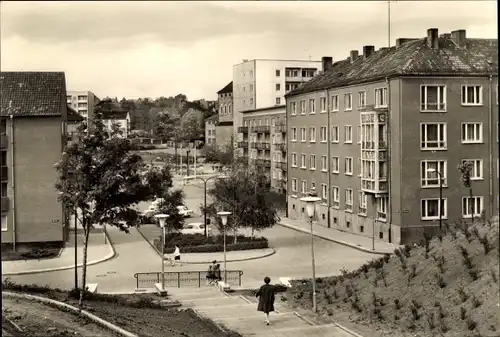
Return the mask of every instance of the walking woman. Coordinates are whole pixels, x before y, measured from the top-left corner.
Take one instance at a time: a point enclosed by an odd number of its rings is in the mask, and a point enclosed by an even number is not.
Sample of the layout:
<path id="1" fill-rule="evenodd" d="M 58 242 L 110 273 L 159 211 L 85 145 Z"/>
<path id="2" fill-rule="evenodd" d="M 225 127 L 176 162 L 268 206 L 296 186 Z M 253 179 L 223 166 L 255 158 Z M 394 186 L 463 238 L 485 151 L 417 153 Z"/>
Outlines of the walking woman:
<path id="1" fill-rule="evenodd" d="M 259 299 L 258 307 L 257 310 L 266 314 L 266 319 L 265 321 L 266 325 L 270 325 L 269 317 L 269 313 L 274 311 L 275 289 L 273 285 L 270 285 L 270 278 L 266 276 L 264 279 L 264 283 L 257 292 L 256 295 Z"/>

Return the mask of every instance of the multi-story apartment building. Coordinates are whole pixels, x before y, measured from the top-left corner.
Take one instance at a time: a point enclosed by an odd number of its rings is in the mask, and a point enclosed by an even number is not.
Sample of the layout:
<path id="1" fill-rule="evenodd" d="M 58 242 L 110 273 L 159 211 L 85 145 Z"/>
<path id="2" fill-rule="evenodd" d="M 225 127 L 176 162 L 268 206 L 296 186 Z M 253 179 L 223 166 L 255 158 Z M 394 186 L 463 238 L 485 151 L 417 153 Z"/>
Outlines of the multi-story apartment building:
<path id="1" fill-rule="evenodd" d="M 241 149 L 244 155 L 249 157 L 249 164 L 254 166 L 267 173 L 271 180 L 271 185 L 275 190 L 286 193 L 286 114 L 286 105 L 279 105 L 271 107 L 246 111 L 243 112 L 243 126 L 238 128 L 238 132 L 242 135 L 242 140 L 238 142 L 237 146 Z"/>
<path id="2" fill-rule="evenodd" d="M 67 140 L 67 114 L 65 74 L 61 72 L 0 72 L 0 104 L 1 146 L 0 150 L 1 164 L 1 214 L 2 246 L 10 246 L 16 251 L 27 244 L 45 242 L 62 242 L 66 240 L 67 230 L 63 206 L 58 201 L 55 186 L 58 176 L 53 164 L 58 163 Z"/>
<path id="3" fill-rule="evenodd" d="M 92 119 L 92 115 L 94 111 L 95 107 L 99 103 L 99 98 L 93 93 L 89 91 L 67 91 L 67 104 L 71 106 L 75 110 L 83 117 L 87 120 Z"/>
<path id="4" fill-rule="evenodd" d="M 377 49 L 372 46 L 363 46 L 363 56 L 352 50 L 348 58 L 332 64 L 331 58 L 323 58 L 323 72 L 287 96 L 288 166 L 288 215 L 293 218 L 303 217 L 305 206 L 299 199 L 313 188 L 323 200 L 318 207 L 318 223 L 327 226 L 396 243 L 408 243 L 419 241 L 425 231 L 433 235 L 439 227 L 439 221 L 452 222 L 483 215 L 487 217 L 498 212 L 498 144 L 497 140 L 498 78 L 498 39 L 467 39 L 465 29 L 438 36 L 438 29 L 428 29 L 426 38 L 398 39 L 395 47 Z M 457 166 L 465 161 L 472 162 L 472 200 L 462 184 Z"/>
<path id="5" fill-rule="evenodd" d="M 108 130 L 112 130 L 113 126 L 118 127 L 122 137 L 127 138 L 130 133 L 130 115 L 128 111 L 124 109 L 120 103 L 113 102 L 110 98 L 105 98 L 97 103 L 96 106 L 97 110 L 101 113 L 101 118 L 103 123 Z"/>
<path id="6" fill-rule="evenodd" d="M 215 132 L 216 136 L 216 145 L 219 147 L 225 146 L 234 139 L 233 118 L 233 83 L 232 81 L 223 88 L 217 92 L 218 96 L 218 121 Z"/>
<path id="7" fill-rule="evenodd" d="M 205 124 L 205 143 L 209 146 L 215 146 L 216 144 L 216 139 L 217 135 L 216 130 L 216 126 L 218 122 L 219 116 L 217 115 L 213 115 L 213 116 L 206 118 L 204 122 Z"/>
<path id="8" fill-rule="evenodd" d="M 284 94 L 296 88 L 316 75 L 318 70 L 321 66 L 321 61 L 293 60 L 256 59 L 254 60 L 245 60 L 241 63 L 233 66 L 233 121 L 234 133 L 237 133 L 237 128 L 242 126 L 243 115 L 243 111 L 259 109 L 265 108 L 277 105 L 283 105 L 285 102 Z M 238 140 L 242 140 L 242 136 L 238 136 Z"/>

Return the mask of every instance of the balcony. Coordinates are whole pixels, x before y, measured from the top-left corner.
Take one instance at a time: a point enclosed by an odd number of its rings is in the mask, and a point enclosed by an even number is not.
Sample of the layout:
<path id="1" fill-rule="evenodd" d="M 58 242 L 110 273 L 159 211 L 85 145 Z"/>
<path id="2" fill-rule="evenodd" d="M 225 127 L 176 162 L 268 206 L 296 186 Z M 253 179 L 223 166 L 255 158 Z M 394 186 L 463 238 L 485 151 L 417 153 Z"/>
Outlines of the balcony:
<path id="1" fill-rule="evenodd" d="M 255 163 L 258 167 L 259 166 L 267 168 L 271 168 L 271 160 L 269 159 L 257 159 Z"/>
<path id="2" fill-rule="evenodd" d="M 332 203 L 332 207 L 337 208 L 339 208 L 340 204 L 340 202 L 338 201 L 333 201 Z"/>
<path id="3" fill-rule="evenodd" d="M 277 169 L 281 169 L 281 162 L 275 162 L 274 168 L 275 167 Z"/>
<path id="4" fill-rule="evenodd" d="M 248 143 L 249 145 L 248 141 L 241 141 L 237 143 L 237 147 L 240 148 L 248 148 Z"/>
<path id="5" fill-rule="evenodd" d="M 288 164 L 285 162 L 281 162 L 279 163 L 280 165 L 281 170 L 286 171 L 287 171 Z"/>
<path id="6" fill-rule="evenodd" d="M 270 150 L 271 148 L 271 144 L 268 142 L 258 142 L 260 141 L 252 143 L 251 144 L 251 148 L 259 150 Z"/>
<path id="7" fill-rule="evenodd" d="M 286 133 L 286 125 L 275 125 L 275 132 L 280 133 Z"/>
<path id="8" fill-rule="evenodd" d="M 0 178 L 2 182 L 9 180 L 8 179 L 8 168 L 7 166 L 4 166 L 0 167 Z"/>
<path id="9" fill-rule="evenodd" d="M 252 132 L 255 133 L 262 133 L 269 134 L 270 132 L 270 126 L 256 126 L 252 127 Z"/>
<path id="10" fill-rule="evenodd" d="M 8 148 L 8 136 L 6 135 L 0 135 L 0 148 Z"/>
<path id="11" fill-rule="evenodd" d="M 237 129 L 238 133 L 248 134 L 246 133 L 248 133 L 248 129 L 250 129 L 246 126 L 241 126 L 243 127 L 238 127 Z"/>
<path id="12" fill-rule="evenodd" d="M 1 200 L 1 206 L 0 204 L 2 211 L 8 211 L 9 209 L 9 198 L 7 197 L 2 197 Z"/>

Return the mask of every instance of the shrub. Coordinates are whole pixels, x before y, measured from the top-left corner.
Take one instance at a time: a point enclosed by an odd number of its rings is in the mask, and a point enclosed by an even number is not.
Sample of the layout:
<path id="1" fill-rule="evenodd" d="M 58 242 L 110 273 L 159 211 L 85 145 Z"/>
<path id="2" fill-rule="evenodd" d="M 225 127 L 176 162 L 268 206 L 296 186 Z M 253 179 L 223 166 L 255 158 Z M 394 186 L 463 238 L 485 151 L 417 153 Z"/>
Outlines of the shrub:
<path id="1" fill-rule="evenodd" d="M 472 304 L 474 308 L 478 308 L 480 305 L 481 307 L 482 301 L 474 295 L 472 297 Z"/>
<path id="2" fill-rule="evenodd" d="M 470 318 L 467 318 L 466 322 L 468 330 L 473 331 L 471 330 L 475 330 L 477 326 L 477 324 L 473 319 L 469 317 Z"/>
<path id="3" fill-rule="evenodd" d="M 463 287 L 462 286 L 457 289 L 457 292 L 462 303 L 466 302 L 468 300 L 469 296 L 465 291 Z"/>
<path id="4" fill-rule="evenodd" d="M 436 328 L 435 319 L 434 313 L 431 313 L 426 316 L 428 325 L 429 325 L 429 329 L 434 330 Z"/>
<path id="5" fill-rule="evenodd" d="M 487 233 L 485 233 L 482 237 L 478 235 L 479 242 L 482 244 L 484 251 L 485 255 L 486 255 L 490 252 L 491 248 L 491 244 L 490 243 L 487 236 Z"/>
<path id="6" fill-rule="evenodd" d="M 430 252 L 430 245 L 432 238 L 431 234 L 425 232 L 423 236 L 424 238 L 425 252 L 428 253 Z"/>
<path id="7" fill-rule="evenodd" d="M 417 266 L 417 265 L 413 263 L 413 264 L 410 265 L 410 270 L 409 277 L 412 278 L 416 277 L 417 273 L 416 274 Z"/>
<path id="8" fill-rule="evenodd" d="M 462 306 L 461 308 L 460 306 L 460 318 L 461 320 L 465 320 L 467 315 L 467 313 L 466 309 Z"/>
<path id="9" fill-rule="evenodd" d="M 459 246 L 459 249 L 463 259 L 463 263 L 466 268 L 470 269 L 473 267 L 472 262 L 470 258 L 469 254 L 467 250 L 464 246 Z"/>
<path id="10" fill-rule="evenodd" d="M 405 257 L 409 258 L 411 255 L 411 249 L 412 249 L 410 245 L 406 244 L 405 244 L 403 249 L 403 253 Z"/>
<path id="11" fill-rule="evenodd" d="M 495 283 L 498 283 L 498 277 L 497 272 L 493 267 L 490 271 L 490 274 L 492 278 Z"/>
<path id="12" fill-rule="evenodd" d="M 44 249 L 36 248 L 35 248 L 25 253 L 22 253 L 21 256 L 27 259 L 41 259 L 45 258 L 54 257 L 58 255 L 58 252 Z"/>
<path id="13" fill-rule="evenodd" d="M 445 267 L 445 258 L 444 256 L 440 256 L 436 258 L 437 265 L 441 274 L 444 274 L 445 272 L 444 265 Z"/>
<path id="14" fill-rule="evenodd" d="M 215 252 L 220 252 L 224 251 L 224 246 L 217 237 L 211 237 L 207 238 L 200 234 L 189 235 L 176 235 L 170 240 L 165 249 L 165 254 L 172 254 L 176 243 L 181 249 L 181 253 L 192 253 Z M 226 250 L 229 251 L 237 251 L 255 249 L 262 249 L 269 248 L 268 242 L 266 238 L 251 238 L 242 236 L 238 236 L 238 243 L 227 243 L 228 242 L 233 242 L 232 239 L 226 241 Z M 161 251 L 161 239 L 159 240 L 154 240 L 154 244 L 157 249 Z"/>
<path id="15" fill-rule="evenodd" d="M 441 322 L 440 329 L 440 330 L 443 334 L 448 332 L 451 329 L 443 322 Z"/>
<path id="16" fill-rule="evenodd" d="M 399 299 L 394 299 L 394 306 L 395 310 L 398 310 L 402 308 L 402 304 L 400 303 Z"/>
<path id="17" fill-rule="evenodd" d="M 388 263 L 390 259 L 390 255 L 388 254 L 384 254 L 383 259 L 384 262 L 387 263 Z"/>
<path id="18" fill-rule="evenodd" d="M 420 319 L 419 307 L 415 306 L 415 305 L 412 300 L 412 302 L 410 306 L 410 310 L 411 316 L 410 316 L 413 321 L 416 321 Z"/>
<path id="19" fill-rule="evenodd" d="M 436 275 L 435 273 L 437 285 L 441 288 L 447 287 L 446 286 L 447 284 L 443 277 L 443 275 L 441 274 L 436 273 Z"/>
<path id="20" fill-rule="evenodd" d="M 275 284 L 274 287 L 275 292 L 278 293 L 282 293 L 287 291 L 288 289 L 287 287 L 281 284 Z"/>

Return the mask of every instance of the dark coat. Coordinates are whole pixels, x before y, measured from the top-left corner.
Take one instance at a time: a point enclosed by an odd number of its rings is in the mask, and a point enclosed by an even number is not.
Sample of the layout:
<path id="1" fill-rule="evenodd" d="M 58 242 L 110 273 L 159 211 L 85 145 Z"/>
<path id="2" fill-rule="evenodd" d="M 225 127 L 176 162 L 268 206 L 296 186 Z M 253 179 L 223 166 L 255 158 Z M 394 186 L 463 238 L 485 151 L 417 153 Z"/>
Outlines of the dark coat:
<path id="1" fill-rule="evenodd" d="M 256 297 L 259 297 L 259 301 L 257 310 L 266 313 L 272 312 L 274 311 L 274 307 L 275 295 L 274 297 L 275 290 L 274 286 L 269 284 L 264 284 L 266 285 L 261 286 L 257 293 L 256 292 Z"/>

